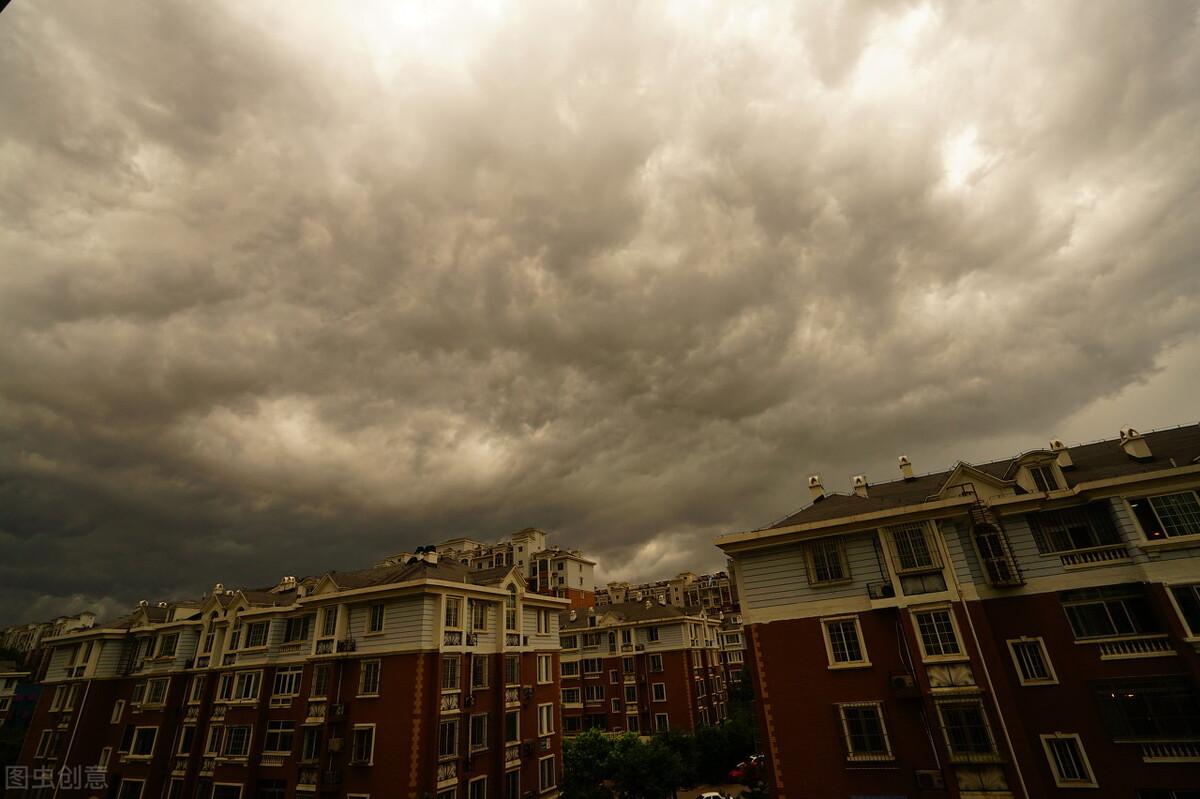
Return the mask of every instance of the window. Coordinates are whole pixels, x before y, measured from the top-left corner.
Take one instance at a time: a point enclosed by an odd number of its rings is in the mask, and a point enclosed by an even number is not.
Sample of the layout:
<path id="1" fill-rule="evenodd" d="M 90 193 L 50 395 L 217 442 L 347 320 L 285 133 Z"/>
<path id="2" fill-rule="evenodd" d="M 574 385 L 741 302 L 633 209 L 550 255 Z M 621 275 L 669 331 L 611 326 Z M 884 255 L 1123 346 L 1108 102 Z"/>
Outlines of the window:
<path id="1" fill-rule="evenodd" d="M 250 701 L 258 698 L 261 679 L 261 672 L 257 671 L 251 672 L 238 672 L 235 676 L 234 693 L 233 698 L 237 701 Z"/>
<path id="2" fill-rule="evenodd" d="M 1008 644 L 1021 685 L 1056 684 L 1057 681 L 1042 639 L 1038 638 L 1009 639 Z"/>
<path id="3" fill-rule="evenodd" d="M 661 682 L 652 684 L 652 700 L 656 702 L 662 702 L 666 701 L 666 684 Z"/>
<path id="4" fill-rule="evenodd" d="M 382 632 L 384 628 L 384 614 L 385 606 L 381 604 L 370 605 L 367 633 L 374 633 Z"/>
<path id="5" fill-rule="evenodd" d="M 603 686 L 597 685 L 584 685 L 584 693 L 585 701 L 590 703 L 597 702 L 602 702 L 604 698 L 604 690 Z"/>
<path id="6" fill-rule="evenodd" d="M 125 700 L 117 700 L 114 706 L 110 719 L 110 723 L 115 724 L 120 723 L 123 713 L 125 705 Z"/>
<path id="7" fill-rule="evenodd" d="M 1098 787 L 1078 735 L 1074 734 L 1055 733 L 1051 735 L 1040 735 L 1057 787 Z"/>
<path id="8" fill-rule="evenodd" d="M 257 781 L 256 792 L 256 799 L 285 799 L 287 783 L 283 780 L 277 779 L 261 779 Z M 181 797 L 168 797 L 168 799 L 181 799 Z M 347 794 L 347 799 L 353 796 L 352 794 Z"/>
<path id="9" fill-rule="evenodd" d="M 486 799 L 487 795 L 487 776 L 469 780 L 468 787 L 468 799 Z"/>
<path id="10" fill-rule="evenodd" d="M 456 655 L 443 655 L 441 659 L 442 671 L 442 690 L 458 690 L 460 687 L 460 657 Z"/>
<path id="11" fill-rule="evenodd" d="M 1139 585 L 1118 585 L 1074 590 L 1060 593 L 1060 598 L 1076 639 L 1101 638 L 1157 632 L 1159 627 L 1150 610 L 1143 591 Z"/>
<path id="12" fill-rule="evenodd" d="M 162 634 L 159 638 L 158 647 L 158 657 L 174 657 L 177 650 L 179 639 L 179 633 Z"/>
<path id="13" fill-rule="evenodd" d="M 663 662 L 662 655 L 658 654 L 652 654 L 649 658 L 650 672 L 663 672 Z"/>
<path id="14" fill-rule="evenodd" d="M 505 600 L 505 631 L 519 631 L 519 621 L 516 590 L 515 586 L 511 584 L 508 587 L 508 593 Z"/>
<path id="15" fill-rule="evenodd" d="M 635 673 L 635 659 L 631 657 L 624 657 L 622 660 L 622 670 L 624 674 L 629 675 Z"/>
<path id="16" fill-rule="evenodd" d="M 198 704 L 202 702 L 206 683 L 206 675 L 194 675 L 190 684 L 188 704 Z"/>
<path id="17" fill-rule="evenodd" d="M 212 795 L 211 799 L 240 799 L 242 787 L 240 784 L 224 784 L 218 783 L 213 785 Z"/>
<path id="18" fill-rule="evenodd" d="M 215 631 L 210 630 L 204 635 L 201 647 L 201 654 L 210 654 L 213 650 L 215 642 Z"/>
<path id="19" fill-rule="evenodd" d="M 315 761 L 319 758 L 321 729 L 319 727 L 307 726 L 303 728 L 303 733 L 301 751 L 301 761 Z"/>
<path id="20" fill-rule="evenodd" d="M 1129 503 L 1147 539 L 1158 540 L 1173 537 L 1200 534 L 1200 501 L 1196 492 L 1188 491 L 1180 493 L 1146 498 L 1129 499 Z"/>
<path id="21" fill-rule="evenodd" d="M 553 704 L 540 704 L 538 707 L 538 735 L 541 736 L 551 735 L 554 730 L 553 717 Z"/>
<path id="22" fill-rule="evenodd" d="M 848 760 L 890 760 L 892 757 L 889 740 L 883 722 L 881 704 L 872 702 L 839 704 L 838 708 L 842 726 Z"/>
<path id="23" fill-rule="evenodd" d="M 621 641 L 623 645 L 632 644 L 633 640 L 633 629 L 625 628 L 620 631 L 621 633 Z"/>
<path id="24" fill-rule="evenodd" d="M 548 791 L 556 786 L 556 780 L 555 759 L 553 755 L 539 760 L 539 787 L 542 792 Z"/>
<path id="25" fill-rule="evenodd" d="M 221 750 L 221 743 L 224 731 L 222 726 L 218 725 L 214 725 L 209 727 L 205 745 L 204 754 L 207 756 L 214 756 L 219 754 Z"/>
<path id="26" fill-rule="evenodd" d="M 578 637 L 575 635 L 565 635 L 561 637 L 561 647 L 564 649 L 574 649 L 578 648 Z"/>
<path id="27" fill-rule="evenodd" d="M 842 617 L 844 618 L 823 619 L 822 624 L 830 668 L 850 666 L 863 666 L 870 665 L 866 657 L 861 641 L 861 633 L 858 617 Z"/>
<path id="28" fill-rule="evenodd" d="M 915 572 L 937 570 L 941 568 L 940 556 L 938 558 L 936 547 L 932 545 L 927 535 L 927 527 L 923 522 L 888 527 L 896 565 L 896 571 L 901 574 Z"/>
<path id="29" fill-rule="evenodd" d="M 560 673 L 562 678 L 573 677 L 577 677 L 579 674 L 579 662 L 575 661 L 562 661 L 560 664 Z"/>
<path id="30" fill-rule="evenodd" d="M 486 656 L 480 655 L 473 655 L 471 658 L 472 674 L 471 681 L 472 688 L 486 688 L 489 684 L 489 677 L 488 660 Z"/>
<path id="31" fill-rule="evenodd" d="M 451 719 L 441 721 L 439 728 L 439 757 L 444 758 L 449 758 L 457 755 L 458 724 L 458 719 Z"/>
<path id="32" fill-rule="evenodd" d="M 1057 477 L 1053 470 L 1053 467 L 1047 465 L 1045 466 L 1031 466 L 1027 467 L 1031 477 L 1037 490 L 1041 492 L 1048 492 L 1056 490 L 1059 488 Z"/>
<path id="33" fill-rule="evenodd" d="M 806 563 L 808 584 L 813 585 L 833 584 L 847 581 L 850 575 L 842 540 L 831 538 L 810 542 L 806 548 Z"/>
<path id="34" fill-rule="evenodd" d="M 520 684 L 520 655 L 506 654 L 504 660 L 505 676 L 505 686 L 512 686 Z"/>
<path id="35" fill-rule="evenodd" d="M 622 709 L 621 705 L 621 701 L 619 697 L 610 699 L 610 711 L 615 714 L 620 713 Z"/>
<path id="36" fill-rule="evenodd" d="M 314 697 L 326 697 L 328 694 L 330 671 L 330 667 L 326 664 L 323 664 L 314 666 L 311 694 Z"/>
<path id="37" fill-rule="evenodd" d="M 277 720 L 267 721 L 266 730 L 263 747 L 264 753 L 291 753 L 293 748 L 295 723 L 291 721 Z"/>
<path id="38" fill-rule="evenodd" d="M 289 643 L 302 641 L 308 639 L 311 620 L 310 616 L 287 618 L 285 625 L 284 643 Z"/>
<path id="39" fill-rule="evenodd" d="M 1171 595 L 1185 624 L 1189 637 L 1200 637 L 1200 584 L 1170 586 Z"/>
<path id="40" fill-rule="evenodd" d="M 132 743 L 128 753 L 132 756 L 145 757 L 150 757 L 153 753 L 154 747 L 156 740 L 158 729 L 157 727 L 135 727 Z"/>
<path id="41" fill-rule="evenodd" d="M 1043 554 L 1070 552 L 1075 550 L 1115 545 L 1121 542 L 1108 505 L 1104 503 L 1094 503 L 1086 506 L 1029 514 L 1028 516 L 1038 549 Z"/>
<path id="42" fill-rule="evenodd" d="M 169 678 L 149 680 L 143 704 L 155 706 L 160 706 L 164 704 L 169 683 Z"/>
<path id="43" fill-rule="evenodd" d="M 274 677 L 273 696 L 290 697 L 299 694 L 303 666 L 286 666 L 277 669 Z"/>
<path id="44" fill-rule="evenodd" d="M 586 658 L 582 661 L 583 667 L 583 671 L 585 675 L 590 674 L 600 674 L 602 671 L 602 660 L 599 658 Z"/>
<path id="45" fill-rule="evenodd" d="M 658 713 L 654 715 L 655 732 L 665 732 L 669 730 L 669 723 L 668 714 L 664 713 Z"/>
<path id="46" fill-rule="evenodd" d="M 626 727 L 628 731 L 636 733 L 639 732 L 639 716 L 632 714 L 626 716 Z"/>
<path id="47" fill-rule="evenodd" d="M 144 786 L 144 780 L 136 780 L 121 778 L 117 795 L 117 799 L 141 799 Z"/>
<path id="48" fill-rule="evenodd" d="M 322 629 L 321 633 L 322 637 L 334 637 L 336 634 L 336 629 L 338 610 L 335 606 L 322 609 Z"/>
<path id="49" fill-rule="evenodd" d="M 1160 676 L 1152 678 L 1116 680 L 1097 684 L 1094 689 L 1101 716 L 1114 739 L 1118 741 L 1147 740 L 1193 740 L 1200 737 L 1200 694 L 1185 677 Z"/>
<path id="50" fill-rule="evenodd" d="M 55 739 L 57 735 L 56 731 L 50 730 L 43 730 L 40 735 L 34 756 L 36 758 L 44 758 L 51 754 L 56 748 L 56 743 Z"/>
<path id="51" fill-rule="evenodd" d="M 520 740 L 520 711 L 515 710 L 506 712 L 505 717 L 505 743 L 513 743 Z"/>
<path id="52" fill-rule="evenodd" d="M 561 690 L 562 702 L 565 704 L 579 704 L 581 700 L 580 688 L 564 688 Z"/>
<path id="53" fill-rule="evenodd" d="M 231 673 L 222 673 L 219 678 L 216 695 L 217 700 L 225 701 L 232 700 L 233 694 L 234 675 Z"/>
<path id="54" fill-rule="evenodd" d="M 637 700 L 637 690 L 636 685 L 626 685 L 624 688 L 624 699 L 627 704 L 636 704 Z"/>
<path id="55" fill-rule="evenodd" d="M 226 728 L 224 740 L 224 746 L 222 754 L 227 757 L 248 757 L 252 727 L 248 725 L 231 725 Z"/>
<path id="56" fill-rule="evenodd" d="M 191 750 L 194 739 L 196 727 L 192 725 L 181 726 L 176 749 L 176 754 L 189 754 Z"/>
<path id="57" fill-rule="evenodd" d="M 938 708 L 946 740 L 952 759 L 967 760 L 983 755 L 994 755 L 994 746 L 982 705 L 978 700 L 939 703 Z"/>
<path id="58" fill-rule="evenodd" d="M 269 625 L 267 621 L 251 623 L 247 628 L 245 646 L 249 648 L 266 646 L 267 635 Z"/>
<path id="59" fill-rule="evenodd" d="M 913 617 L 916 623 L 918 637 L 924 657 L 928 659 L 960 656 L 961 652 L 951 611 L 948 609 L 914 612 Z"/>
<path id="60" fill-rule="evenodd" d="M 536 632 L 540 635 L 545 635 L 551 633 L 551 614 L 549 610 L 545 609 L 538 609 L 536 617 Z"/>
<path id="61" fill-rule="evenodd" d="M 111 759 L 112 751 L 113 751 L 112 747 L 102 747 L 100 754 L 98 764 L 101 769 L 107 769 L 108 766 Z"/>
<path id="62" fill-rule="evenodd" d="M 358 696 L 378 696 L 380 689 L 380 678 L 381 662 L 377 660 L 363 660 L 360 664 Z"/>
<path id="63" fill-rule="evenodd" d="M 620 680 L 620 675 L 619 670 L 613 669 L 609 671 L 610 683 L 614 685 L 619 684 Z"/>
<path id="64" fill-rule="evenodd" d="M 469 735 L 471 752 L 486 749 L 488 746 L 487 726 L 488 720 L 488 713 L 471 715 Z"/>
<path id="65" fill-rule="evenodd" d="M 552 682 L 553 676 L 553 664 L 551 655 L 539 655 L 537 657 L 537 680 L 539 684 L 543 684 Z"/>
<path id="66" fill-rule="evenodd" d="M 355 725 L 352 732 L 351 745 L 351 764 L 372 765 L 375 727 L 374 725 Z"/>
<path id="67" fill-rule="evenodd" d="M 658 642 L 660 639 L 660 629 L 656 626 L 653 626 L 646 628 L 647 642 Z"/>
<path id="68" fill-rule="evenodd" d="M 461 597 L 445 596 L 444 615 L 444 627 L 450 629 L 461 629 Z"/>
<path id="69" fill-rule="evenodd" d="M 520 799 L 520 769 L 513 769 L 504 773 L 504 794 L 503 799 Z"/>
<path id="70" fill-rule="evenodd" d="M 471 629 L 475 631 L 482 631 L 487 629 L 488 625 L 488 603 L 477 600 L 472 600 L 469 604 L 471 615 Z"/>

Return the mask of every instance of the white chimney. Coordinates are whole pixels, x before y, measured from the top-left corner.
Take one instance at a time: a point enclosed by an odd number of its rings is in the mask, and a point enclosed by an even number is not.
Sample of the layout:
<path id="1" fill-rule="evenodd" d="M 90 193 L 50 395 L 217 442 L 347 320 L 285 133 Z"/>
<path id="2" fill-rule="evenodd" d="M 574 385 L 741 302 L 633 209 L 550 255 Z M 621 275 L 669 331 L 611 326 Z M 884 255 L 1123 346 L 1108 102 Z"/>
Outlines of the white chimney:
<path id="1" fill-rule="evenodd" d="M 138 606 L 144 608 L 149 606 L 149 604 L 147 600 L 143 599 L 138 601 Z"/>
<path id="2" fill-rule="evenodd" d="M 645 609 L 651 609 L 653 606 L 653 601 L 649 599 L 647 599 L 644 604 Z"/>
<path id="3" fill-rule="evenodd" d="M 1123 427 L 1120 432 L 1120 440 L 1121 446 L 1128 456 L 1136 460 L 1148 460 L 1152 458 L 1152 454 L 1148 444 L 1140 433 L 1132 427 Z"/>
<path id="4" fill-rule="evenodd" d="M 219 595 L 224 592 L 224 588 L 223 583 L 216 583 L 213 588 L 213 595 Z"/>
<path id="5" fill-rule="evenodd" d="M 1069 451 L 1064 442 L 1060 439 L 1054 438 L 1049 443 L 1049 449 L 1057 454 L 1057 463 L 1060 469 L 1067 469 L 1072 468 L 1074 464 Z"/>
<path id="6" fill-rule="evenodd" d="M 577 612 L 574 608 L 569 611 L 569 621 L 574 622 L 577 618 Z"/>
<path id="7" fill-rule="evenodd" d="M 432 565 L 437 565 L 439 556 L 435 550 L 430 550 L 424 553 L 424 561 Z"/>
<path id="8" fill-rule="evenodd" d="M 824 490 L 820 474 L 819 473 L 808 476 L 808 486 L 810 490 L 810 498 L 814 501 L 824 498 Z"/>
<path id="9" fill-rule="evenodd" d="M 900 471 L 904 480 L 907 481 L 914 479 L 914 473 L 911 461 L 907 455 L 900 455 L 898 459 Z"/>
<path id="10" fill-rule="evenodd" d="M 865 474 L 854 475 L 852 479 L 852 485 L 854 493 L 858 496 L 864 498 L 868 496 L 868 485 L 867 478 Z"/>

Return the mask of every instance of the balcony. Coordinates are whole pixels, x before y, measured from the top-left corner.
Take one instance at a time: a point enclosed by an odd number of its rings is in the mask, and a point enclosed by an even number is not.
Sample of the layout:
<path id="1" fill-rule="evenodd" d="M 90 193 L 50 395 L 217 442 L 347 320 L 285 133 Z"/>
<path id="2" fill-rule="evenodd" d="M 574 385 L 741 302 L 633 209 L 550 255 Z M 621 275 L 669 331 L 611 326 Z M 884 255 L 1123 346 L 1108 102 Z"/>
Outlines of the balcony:
<path id="1" fill-rule="evenodd" d="M 1200 762 L 1200 742 L 1153 742 L 1141 744 L 1141 751 L 1143 762 L 1150 763 L 1191 763 Z"/>
<path id="2" fill-rule="evenodd" d="M 188 757 L 184 756 L 175 758 L 172 768 L 172 775 L 176 776 L 185 775 L 188 769 Z"/>
<path id="3" fill-rule="evenodd" d="M 439 709 L 440 713 L 451 713 L 460 711 L 460 695 L 457 691 L 452 693 L 443 693 L 440 698 Z"/>
<path id="4" fill-rule="evenodd" d="M 317 655 L 323 655 L 332 654 L 334 650 L 334 639 L 324 639 L 316 641 L 315 651 L 313 652 Z"/>
<path id="5" fill-rule="evenodd" d="M 504 697 L 505 705 L 508 706 L 515 706 L 520 704 L 520 689 L 516 687 L 509 687 L 505 689 Z"/>
<path id="6" fill-rule="evenodd" d="M 1099 642 L 1100 660 L 1113 660 L 1168 656 L 1176 654 L 1166 635 L 1152 635 L 1150 636 L 1140 636 Z"/>
<path id="7" fill-rule="evenodd" d="M 300 653 L 304 649 L 307 642 L 302 641 L 298 642 L 284 643 L 277 648 L 277 653 L 281 655 Z"/>
<path id="8" fill-rule="evenodd" d="M 437 784 L 439 788 L 454 784 L 457 780 L 457 760 L 449 760 L 438 764 L 436 776 Z"/>
<path id="9" fill-rule="evenodd" d="M 285 765 L 287 760 L 287 755 L 283 754 L 262 754 L 259 760 L 260 765 L 264 767 L 281 767 Z"/>
<path id="10" fill-rule="evenodd" d="M 198 705 L 189 705 L 186 709 L 184 715 L 184 722 L 193 722 L 198 720 L 199 716 L 199 711 L 200 709 Z"/>
<path id="11" fill-rule="evenodd" d="M 1128 560 L 1130 556 L 1128 549 L 1123 544 L 1117 545 L 1094 547 L 1075 550 L 1060 555 L 1060 561 L 1065 568 L 1076 569 L 1107 565 L 1114 562 Z"/>
<path id="12" fill-rule="evenodd" d="M 216 757 L 205 757 L 201 762 L 200 770 L 199 772 L 200 776 L 212 776 L 216 763 Z"/>
<path id="13" fill-rule="evenodd" d="M 443 637 L 443 645 L 456 647 L 463 645 L 463 633 L 460 631 L 445 631 Z"/>
<path id="14" fill-rule="evenodd" d="M 507 766 L 519 762 L 521 757 L 521 747 L 520 743 L 512 743 L 505 746 L 505 765 Z"/>
<path id="15" fill-rule="evenodd" d="M 308 704 L 306 719 L 306 723 L 320 723 L 325 720 L 327 712 L 327 705 L 325 701 L 315 702 L 310 701 Z"/>

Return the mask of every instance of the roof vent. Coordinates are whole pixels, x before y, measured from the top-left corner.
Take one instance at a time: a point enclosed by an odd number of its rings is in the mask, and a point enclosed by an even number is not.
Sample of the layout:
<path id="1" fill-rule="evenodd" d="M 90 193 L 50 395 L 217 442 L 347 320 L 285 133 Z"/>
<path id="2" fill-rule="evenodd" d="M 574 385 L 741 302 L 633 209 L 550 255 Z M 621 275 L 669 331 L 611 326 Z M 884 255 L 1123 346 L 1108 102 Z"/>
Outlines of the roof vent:
<path id="1" fill-rule="evenodd" d="M 149 605 L 148 601 L 144 599 L 140 600 L 139 599 L 138 605 L 139 607 L 144 608 L 148 607 Z"/>
<path id="2" fill-rule="evenodd" d="M 223 593 L 227 596 L 232 596 L 235 594 L 234 590 L 230 589 Z"/>
<path id="3" fill-rule="evenodd" d="M 852 477 L 852 487 L 855 494 L 860 497 L 864 498 L 868 496 L 868 482 L 865 474 L 859 474 Z"/>
<path id="4" fill-rule="evenodd" d="M 810 498 L 814 501 L 823 499 L 825 495 L 820 473 L 809 475 L 807 483 L 810 491 Z"/>
<path id="5" fill-rule="evenodd" d="M 164 609 L 168 607 L 168 603 L 164 601 L 161 601 L 157 603 L 157 607 L 161 609 Z"/>
<path id="6" fill-rule="evenodd" d="M 899 466 L 902 476 L 905 481 L 910 481 L 915 479 L 914 473 L 911 461 L 908 456 L 901 454 L 898 459 Z"/>
<path id="7" fill-rule="evenodd" d="M 223 583 L 216 583 L 213 587 L 212 594 L 217 595 L 224 593 L 224 587 Z"/>
<path id="8" fill-rule="evenodd" d="M 1057 465 L 1062 469 L 1068 469 L 1074 466 L 1070 453 L 1064 442 L 1061 439 L 1055 438 L 1049 442 L 1049 449 L 1057 454 Z"/>
<path id="9" fill-rule="evenodd" d="M 1148 444 L 1142 435 L 1135 429 L 1131 427 L 1123 427 L 1120 432 L 1120 444 L 1127 455 L 1136 460 L 1148 460 L 1152 458 L 1152 454 Z"/>

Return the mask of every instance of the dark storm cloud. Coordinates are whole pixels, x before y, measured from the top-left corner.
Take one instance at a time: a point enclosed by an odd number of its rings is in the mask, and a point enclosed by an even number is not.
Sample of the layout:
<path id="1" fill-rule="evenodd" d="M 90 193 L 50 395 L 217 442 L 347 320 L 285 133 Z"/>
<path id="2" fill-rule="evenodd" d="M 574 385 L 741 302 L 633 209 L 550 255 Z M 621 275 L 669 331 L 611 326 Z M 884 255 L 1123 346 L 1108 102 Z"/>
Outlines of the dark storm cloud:
<path id="1" fill-rule="evenodd" d="M 198 592 L 213 582 L 239 583 L 359 565 L 383 554 L 459 533 L 493 538 L 532 523 L 599 558 L 604 575 L 640 577 L 719 564 L 713 533 L 767 523 L 803 501 L 803 476 L 822 468 L 832 489 L 860 468 L 895 468 L 889 454 L 909 450 L 938 468 L 982 442 L 1039 437 L 1095 400 L 1149 378 L 1162 358 L 1200 331 L 1199 44 L 1195 4 L 817 4 L 700 10 L 694 3 L 412 9 L 388 4 L 354 17 L 318 5 L 18 3 L 0 18 L 0 543 L 0 617 L 7 619 Z M 1166 419 L 1122 421 L 1174 423 L 1194 417 L 1194 377 Z"/>

